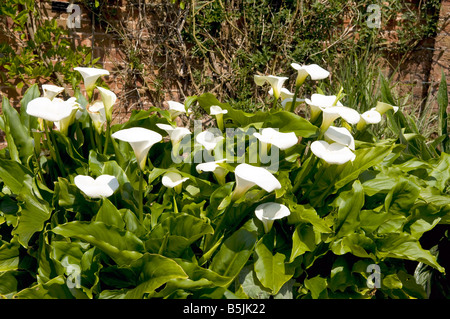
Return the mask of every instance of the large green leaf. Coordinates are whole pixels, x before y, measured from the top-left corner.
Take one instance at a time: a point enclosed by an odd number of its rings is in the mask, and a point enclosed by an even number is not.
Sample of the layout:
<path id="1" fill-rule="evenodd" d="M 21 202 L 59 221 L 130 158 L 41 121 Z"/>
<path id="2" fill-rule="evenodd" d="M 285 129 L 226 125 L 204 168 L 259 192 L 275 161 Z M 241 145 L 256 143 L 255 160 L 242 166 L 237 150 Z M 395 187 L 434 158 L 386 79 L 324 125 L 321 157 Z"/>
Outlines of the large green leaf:
<path id="1" fill-rule="evenodd" d="M 127 292 L 125 298 L 133 299 L 142 298 L 145 293 L 152 293 L 156 289 L 171 280 L 178 279 L 185 279 L 189 277 L 184 271 L 182 267 L 173 260 L 163 256 L 155 254 L 149 254 L 145 254 L 139 259 L 132 263 L 131 267 L 138 276 L 138 283 L 137 287 Z"/>
<path id="2" fill-rule="evenodd" d="M 121 230 L 116 227 L 108 225 L 102 222 L 90 222 L 74 221 L 59 225 L 52 229 L 52 232 L 67 237 L 77 238 L 87 242 L 97 247 L 107 254 L 119 265 L 125 265 L 129 264 L 133 261 L 139 259 L 144 251 L 144 243 L 132 233 L 128 231 Z"/>
<path id="3" fill-rule="evenodd" d="M 0 240 L 1 245 L 0 248 L 0 273 L 5 271 L 18 269 L 19 263 L 19 248 L 20 246 L 16 243 L 15 242 L 11 243 L 7 243 L 3 242 L 3 244 Z"/>
<path id="4" fill-rule="evenodd" d="M 358 179 L 353 184 L 352 189 L 348 191 L 342 192 L 336 200 L 335 204 L 338 208 L 337 216 L 335 223 L 335 230 L 337 238 L 353 233 L 360 225 L 360 213 L 362 208 L 364 204 L 364 194 L 362 186 Z"/>
<path id="5" fill-rule="evenodd" d="M 238 275 L 240 271 L 244 266 L 251 255 L 255 246 L 257 239 L 257 235 L 253 232 L 251 232 L 243 228 L 241 228 L 235 232 L 228 238 L 224 241 L 216 255 L 213 257 L 212 262 L 209 268 L 210 269 L 222 276 L 233 278 Z"/>
<path id="6" fill-rule="evenodd" d="M 446 77 L 443 69 L 442 74 L 437 95 L 437 102 L 439 106 L 439 120 L 440 132 L 439 132 L 441 136 L 446 136 L 442 142 L 442 151 L 446 152 L 450 152 L 450 140 L 448 134 L 448 116 L 447 109 L 449 104 L 448 95 L 448 87 Z"/>
<path id="7" fill-rule="evenodd" d="M 273 232 L 263 235 L 263 238 L 259 240 L 255 247 L 255 251 L 257 258 L 255 262 L 254 269 L 257 277 L 263 286 L 271 290 L 273 294 L 277 294 L 280 289 L 287 281 L 291 279 L 294 273 L 293 268 L 289 267 L 286 260 L 287 256 L 282 253 L 278 252 L 273 253 L 274 247 L 274 239 Z"/>
<path id="8" fill-rule="evenodd" d="M 429 174 L 428 184 L 435 187 L 441 191 L 444 192 L 446 188 L 450 182 L 450 154 L 445 153 L 441 153 L 440 157 L 438 161 L 433 167 L 433 168 Z"/>
<path id="9" fill-rule="evenodd" d="M 25 176 L 32 176 L 32 172 L 29 169 L 13 160 L 8 160 L 0 158 L 0 180 L 4 182 L 6 186 L 10 189 L 13 194 L 18 195 L 21 191 L 24 186 L 23 180 L 25 180 Z"/>
<path id="10" fill-rule="evenodd" d="M 290 258 L 290 262 L 293 262 L 295 258 L 303 254 L 308 251 L 312 251 L 316 248 L 317 242 L 316 236 L 317 236 L 313 226 L 304 223 L 297 225 L 292 236 L 292 250 Z"/>
<path id="11" fill-rule="evenodd" d="M 428 251 L 423 249 L 417 239 L 405 233 L 392 233 L 376 240 L 377 246 L 377 256 L 386 258 L 388 257 L 412 260 L 422 262 L 435 268 L 442 272 L 446 271 L 442 266 L 438 264 L 435 257 Z"/>
<path id="12" fill-rule="evenodd" d="M 2 108 L 4 119 L 4 125 L 6 137 L 7 142 L 10 147 L 9 151 L 12 159 L 16 161 L 21 161 L 21 163 L 26 164 L 30 156 L 33 155 L 34 149 L 33 139 L 30 135 L 28 129 L 21 121 L 19 113 L 11 106 L 8 99 L 3 96 L 2 104 Z"/>

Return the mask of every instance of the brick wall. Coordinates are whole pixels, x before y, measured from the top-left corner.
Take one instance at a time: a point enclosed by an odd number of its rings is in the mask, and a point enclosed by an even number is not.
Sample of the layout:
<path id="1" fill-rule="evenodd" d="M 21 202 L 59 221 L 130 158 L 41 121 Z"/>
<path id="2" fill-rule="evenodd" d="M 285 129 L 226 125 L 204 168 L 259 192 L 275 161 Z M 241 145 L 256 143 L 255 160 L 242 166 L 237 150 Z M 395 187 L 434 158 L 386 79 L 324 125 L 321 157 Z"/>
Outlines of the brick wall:
<path id="1" fill-rule="evenodd" d="M 81 28 L 70 29 L 70 36 L 76 45 L 85 45 L 93 48 L 94 57 L 100 57 L 101 66 L 110 71 L 111 75 L 106 79 L 109 86 L 118 96 L 120 101 L 127 101 L 116 109 L 115 119 L 119 121 L 126 117 L 133 108 L 143 108 L 160 103 L 168 99 L 183 100 L 179 88 L 184 84 L 172 83 L 160 93 L 155 77 L 161 72 L 174 72 L 183 73 L 183 69 L 175 70 L 144 65 L 146 77 L 140 76 L 136 70 L 131 72 L 126 57 L 129 52 L 123 52 L 124 47 L 120 36 L 106 30 L 109 26 L 92 24 L 93 15 L 88 14 L 88 10 L 81 6 Z M 439 28 L 436 38 L 424 40 L 401 66 L 395 80 L 399 82 L 399 88 L 404 92 L 411 92 L 415 99 L 423 100 L 429 92 L 435 93 L 443 69 L 450 82 L 449 62 L 450 58 L 449 48 L 450 42 L 449 34 L 450 0 L 443 0 L 440 13 Z M 157 35 L 150 33 L 159 31 L 157 24 L 161 22 L 160 0 L 146 1 L 149 26 L 137 25 L 139 12 L 134 5 L 125 0 L 110 1 L 116 13 L 110 18 L 121 22 L 125 29 L 132 31 L 128 36 L 129 45 L 136 41 L 148 41 L 148 54 L 152 54 L 152 41 L 157 41 Z M 63 12 L 52 12 L 51 0 L 39 0 L 39 4 L 44 17 L 48 19 L 56 19 L 61 28 L 67 28 L 67 20 L 70 14 Z M 0 92 L 15 100 L 19 100 L 24 91 L 4 87 L 0 87 Z M 386 31 L 386 36 L 395 42 L 395 28 Z M 399 61 L 392 57 L 389 62 L 394 68 Z M 5 40 L 0 33 L 0 42 Z M 159 57 L 162 66 L 164 57 Z"/>

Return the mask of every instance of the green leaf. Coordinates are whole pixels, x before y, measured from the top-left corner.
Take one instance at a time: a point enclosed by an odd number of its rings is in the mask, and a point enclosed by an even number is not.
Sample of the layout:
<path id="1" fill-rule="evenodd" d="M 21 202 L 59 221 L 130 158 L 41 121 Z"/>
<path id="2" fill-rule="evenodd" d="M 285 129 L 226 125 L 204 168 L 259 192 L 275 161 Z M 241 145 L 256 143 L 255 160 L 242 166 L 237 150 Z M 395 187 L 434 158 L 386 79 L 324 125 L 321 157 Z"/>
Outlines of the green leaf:
<path id="1" fill-rule="evenodd" d="M 273 294 L 277 294 L 280 289 L 287 281 L 291 279 L 294 273 L 286 263 L 286 255 L 279 252 L 273 254 L 274 246 L 274 238 L 273 232 L 263 236 L 263 238 L 259 240 L 255 247 L 255 251 L 257 258 L 254 267 L 257 278 L 263 286 L 271 290 Z"/>
<path id="2" fill-rule="evenodd" d="M 434 163 L 432 171 L 429 173 L 428 184 L 435 187 L 441 191 L 444 192 L 450 181 L 450 154 L 445 153 L 441 153 L 441 154 L 437 163 Z"/>
<path id="3" fill-rule="evenodd" d="M 145 254 L 139 259 L 132 263 L 131 267 L 138 276 L 138 286 L 126 293 L 125 298 L 134 299 L 141 299 L 145 293 L 152 293 L 156 289 L 171 280 L 176 279 L 184 279 L 189 278 L 182 268 L 173 260 L 163 256 L 154 254 L 149 254 Z"/>
<path id="4" fill-rule="evenodd" d="M 10 149 L 11 156 L 13 160 L 20 161 L 24 164 L 28 162 L 28 158 L 33 155 L 34 150 L 33 139 L 29 134 L 28 128 L 23 124 L 22 124 L 19 113 L 11 106 L 7 98 L 3 96 L 2 105 L 3 116 L 4 116 L 6 140 L 7 140 L 8 144 L 13 149 Z M 14 146 L 17 150 L 17 155 L 15 152 Z"/>
<path id="5" fill-rule="evenodd" d="M 293 262 L 295 258 L 303 254 L 308 251 L 313 251 L 316 247 L 317 240 L 315 231 L 313 226 L 312 226 L 305 223 L 297 225 L 292 236 L 292 250 L 289 262 Z"/>
<path id="6" fill-rule="evenodd" d="M 89 222 L 73 221 L 58 226 L 52 229 L 52 232 L 67 237 L 77 238 L 87 242 L 99 248 L 113 259 L 118 265 L 126 265 L 142 257 L 142 253 L 144 250 L 144 243 L 132 233 L 128 231 L 121 230 L 113 226 L 106 225 L 105 223 L 96 221 L 94 222 Z"/>
<path id="7" fill-rule="evenodd" d="M 269 128 L 279 129 L 280 132 L 286 132 L 284 133 L 294 132 L 298 136 L 306 138 L 316 135 L 318 132 L 318 128 L 305 119 L 291 112 L 283 111 L 277 111 L 273 112 L 270 112 L 268 116 L 263 123 L 262 128 Z"/>
<path id="8" fill-rule="evenodd" d="M 19 248 L 20 246 L 16 243 L 15 242 L 11 243 L 6 243 L 4 241 L 0 247 L 0 273 L 5 271 L 18 269 L 19 263 Z"/>
<path id="9" fill-rule="evenodd" d="M 311 295 L 313 299 L 317 299 L 327 297 L 327 279 L 319 276 L 317 276 L 310 279 L 305 279 L 304 284 L 307 289 L 311 292 Z"/>
<path id="10" fill-rule="evenodd" d="M 435 257 L 428 251 L 423 249 L 417 239 L 405 233 L 391 233 L 377 240 L 377 255 L 384 258 L 390 257 L 391 258 L 396 258 L 412 260 L 422 262 L 435 268 L 442 272 L 446 270 L 438 264 Z"/>
<path id="11" fill-rule="evenodd" d="M 364 204 L 364 194 L 362 186 L 358 179 L 352 184 L 352 189 L 348 191 L 342 192 L 336 200 L 335 204 L 338 208 L 337 219 L 336 217 L 335 228 L 336 236 L 337 238 L 353 233 L 360 223 L 360 212 Z"/>
<path id="12" fill-rule="evenodd" d="M 415 184 L 409 180 L 402 178 L 396 178 L 395 180 L 397 181 L 387 194 L 385 200 L 385 207 L 386 211 L 390 211 L 400 213 L 405 213 L 409 211 L 418 197 L 420 192 L 420 187 Z"/>
<path id="13" fill-rule="evenodd" d="M 32 176 L 32 172 L 27 168 L 19 163 L 13 160 L 8 160 L 0 158 L 0 178 L 11 191 L 13 194 L 18 195 L 21 191 L 24 186 L 23 182 L 26 176 Z"/>
<path id="14" fill-rule="evenodd" d="M 189 244 L 191 244 L 203 236 L 207 234 L 214 234 L 214 229 L 210 225 L 201 219 L 187 214 L 177 214 L 177 215 L 169 217 L 165 219 L 159 224 L 154 227 L 150 233 L 150 237 L 157 238 L 161 238 L 168 234 L 171 235 L 183 237 L 187 239 Z"/>
<path id="15" fill-rule="evenodd" d="M 108 225 L 116 227 L 119 229 L 124 229 L 125 225 L 125 223 L 118 209 L 112 204 L 110 200 L 106 198 L 102 198 L 102 205 L 99 210 L 96 216 L 95 217 L 95 221 L 102 222 Z"/>
<path id="16" fill-rule="evenodd" d="M 39 88 L 37 84 L 33 84 L 32 86 L 28 88 L 20 102 L 21 106 L 20 110 L 20 114 L 21 120 L 25 127 L 27 127 L 30 132 L 32 128 L 33 129 L 37 128 L 38 124 L 38 120 L 36 117 L 28 115 L 26 112 L 28 103 L 32 100 L 40 96 L 40 93 Z"/>
<path id="17" fill-rule="evenodd" d="M 222 276 L 233 278 L 238 275 L 241 270 L 244 266 L 251 255 L 255 246 L 257 239 L 256 234 L 245 229 L 241 228 L 235 232 L 228 238 L 223 243 L 216 255 L 213 258 L 209 269 L 217 273 Z"/>

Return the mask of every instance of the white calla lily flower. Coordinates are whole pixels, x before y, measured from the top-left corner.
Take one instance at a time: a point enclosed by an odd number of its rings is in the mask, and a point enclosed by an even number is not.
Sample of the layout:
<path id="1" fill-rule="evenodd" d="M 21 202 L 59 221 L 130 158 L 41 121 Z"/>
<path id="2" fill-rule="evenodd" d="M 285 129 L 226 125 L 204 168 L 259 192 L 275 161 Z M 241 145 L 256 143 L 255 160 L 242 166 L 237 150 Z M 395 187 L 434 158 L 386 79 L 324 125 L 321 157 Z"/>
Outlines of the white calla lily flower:
<path id="1" fill-rule="evenodd" d="M 89 115 L 90 116 L 93 123 L 94 127 L 98 133 L 99 134 L 101 134 L 103 130 L 103 126 L 106 121 L 106 116 L 105 109 L 104 105 L 102 101 L 98 101 L 93 104 L 93 105 L 89 106 L 87 110 Z"/>
<path id="2" fill-rule="evenodd" d="M 269 233 L 271 229 L 275 220 L 283 218 L 289 216 L 291 212 L 288 207 L 282 204 L 277 203 L 273 202 L 267 202 L 269 203 L 264 203 L 257 206 L 255 210 L 255 215 L 263 224 L 264 229 L 265 233 Z"/>
<path id="3" fill-rule="evenodd" d="M 326 140 L 338 143 L 344 145 L 348 147 L 352 150 L 355 150 L 355 143 L 354 139 L 352 135 L 348 129 L 344 127 L 340 127 L 330 126 L 327 130 L 324 135 L 325 139 Z"/>
<path id="4" fill-rule="evenodd" d="M 216 179 L 220 185 L 224 185 L 225 183 L 225 179 L 227 172 L 227 170 L 218 164 L 222 163 L 226 161 L 226 159 L 223 159 L 212 162 L 201 163 L 196 166 L 196 169 L 199 174 L 202 172 L 213 172 L 213 173 L 216 178 Z"/>
<path id="5" fill-rule="evenodd" d="M 224 128 L 223 123 L 223 115 L 228 113 L 228 110 L 225 110 L 221 108 L 222 107 L 216 105 L 212 105 L 210 108 L 210 115 L 216 117 L 216 121 L 219 129 L 220 129 L 222 132 Z"/>
<path id="6" fill-rule="evenodd" d="M 310 99 L 306 98 L 304 99 L 305 103 L 309 105 L 311 109 L 311 121 L 315 121 L 323 110 L 329 107 L 339 106 L 343 106 L 341 102 L 337 100 L 337 96 L 333 95 L 326 95 L 315 93 L 316 94 L 312 94 Z"/>
<path id="7" fill-rule="evenodd" d="M 279 132 L 279 131 L 272 128 L 263 128 L 260 133 L 256 132 L 252 134 L 263 144 L 261 145 L 268 144 L 274 145 L 281 150 L 285 150 L 297 144 L 298 139 L 294 132 L 286 133 Z"/>
<path id="8" fill-rule="evenodd" d="M 110 74 L 108 70 L 96 68 L 82 67 L 77 67 L 73 69 L 77 71 L 82 75 L 83 79 L 85 88 L 91 95 L 95 85 L 97 79 L 101 76 L 109 75 Z"/>
<path id="9" fill-rule="evenodd" d="M 92 198 L 97 198 L 108 197 L 114 194 L 114 193 L 119 187 L 119 183 L 115 176 L 109 175 L 100 175 L 95 179 L 90 176 L 79 175 L 74 178 L 74 182 L 77 187 L 84 193 L 88 196 Z"/>
<path id="10" fill-rule="evenodd" d="M 162 140 L 162 136 L 158 133 L 148 129 L 140 127 L 131 127 L 133 128 L 124 129 L 116 132 L 111 135 L 112 137 L 129 143 L 131 146 L 134 152 L 141 170 L 144 170 L 148 153 L 151 147 Z"/>
<path id="11" fill-rule="evenodd" d="M 178 143 L 187 135 L 191 134 L 190 130 L 184 127 L 174 127 L 171 125 L 160 123 L 155 124 L 161 129 L 167 132 L 173 144 L 177 144 Z"/>
<path id="12" fill-rule="evenodd" d="M 112 118 L 112 114 L 113 106 L 115 103 L 117 99 L 117 97 L 115 93 L 107 89 L 100 87 L 97 86 L 97 88 L 100 92 L 101 94 L 101 98 L 105 109 L 105 113 L 107 121 L 111 123 Z"/>
<path id="13" fill-rule="evenodd" d="M 72 109 L 72 111 L 70 115 L 54 123 L 56 127 L 59 131 L 65 135 L 67 135 L 69 126 L 73 124 L 76 119 L 76 116 L 77 112 L 81 110 L 81 108 L 80 104 L 76 102 L 76 97 L 72 97 L 65 101 L 61 99 L 57 98 L 52 99 L 52 103 L 56 103 L 56 105 L 69 105 Z"/>
<path id="14" fill-rule="evenodd" d="M 51 100 L 46 97 L 39 97 L 32 100 L 28 103 L 26 112 L 30 115 L 40 118 L 47 121 L 54 122 L 58 122 L 72 115 L 73 108 L 73 103 L 67 103 L 61 100 Z"/>
<path id="15" fill-rule="evenodd" d="M 215 136 L 212 132 L 208 131 L 203 131 L 196 136 L 196 141 L 202 145 L 203 146 L 204 146 L 207 151 L 210 152 L 216 147 L 218 143 L 224 139 L 224 137 L 222 136 Z"/>
<path id="16" fill-rule="evenodd" d="M 181 191 L 182 183 L 190 178 L 187 177 L 183 178 L 179 173 L 175 172 L 168 172 L 163 175 L 163 176 L 161 181 L 164 186 L 168 188 L 172 188 L 178 193 L 182 192 Z"/>
<path id="17" fill-rule="evenodd" d="M 167 101 L 169 108 L 168 110 L 171 115 L 171 119 L 173 120 L 178 116 L 182 114 L 189 114 L 190 112 L 190 110 L 186 110 L 185 106 L 182 103 L 174 101 Z"/>
<path id="18" fill-rule="evenodd" d="M 322 159 L 329 164 L 339 164 L 337 165 L 343 164 L 349 161 L 353 161 L 356 157 L 354 153 L 350 149 L 350 148 L 344 145 L 338 143 L 334 143 L 330 144 L 325 141 L 320 140 L 318 141 L 314 141 L 311 145 L 311 151 L 318 157 Z"/>
<path id="19" fill-rule="evenodd" d="M 324 79 L 328 77 L 330 73 L 326 70 L 316 64 L 305 65 L 301 65 L 297 63 L 292 63 L 291 65 L 294 69 L 298 71 L 297 77 L 296 80 L 296 87 L 300 86 L 304 82 L 308 75 L 310 76 L 312 80 L 319 80 Z"/>
<path id="20" fill-rule="evenodd" d="M 322 132 L 326 131 L 330 126 L 336 119 L 340 118 L 344 119 L 347 123 L 352 124 L 357 124 L 360 120 L 360 114 L 355 110 L 348 107 L 342 106 L 337 106 L 333 107 L 324 108 L 322 112 L 323 118 L 321 128 Z"/>
<path id="21" fill-rule="evenodd" d="M 378 101 L 376 106 L 375 109 L 378 112 L 382 115 L 389 110 L 392 109 L 394 112 L 395 113 L 397 112 L 399 108 L 398 106 L 394 106 L 390 104 L 383 102 Z"/>
<path id="22" fill-rule="evenodd" d="M 381 122 L 381 114 L 374 108 L 371 109 L 361 114 L 361 118 L 357 125 L 357 129 L 360 130 L 361 130 L 368 124 L 376 124 L 380 122 Z"/>
<path id="23" fill-rule="evenodd" d="M 42 84 L 43 96 L 44 97 L 46 97 L 50 99 L 51 100 L 53 100 L 54 97 L 65 90 L 63 89 L 65 88 L 53 85 L 45 84 L 43 86 Z"/>
<path id="24" fill-rule="evenodd" d="M 250 188 L 256 185 L 263 189 L 267 192 L 271 192 L 282 187 L 280 183 L 275 176 L 271 174 L 268 170 L 264 168 L 243 163 L 238 165 L 235 169 L 236 185 L 233 191 L 232 196 L 232 200 L 234 201 L 238 199 L 244 195 Z"/>
<path id="25" fill-rule="evenodd" d="M 271 86 L 273 90 L 273 94 L 276 99 L 280 98 L 281 90 L 284 83 L 289 78 L 285 77 L 281 77 L 270 75 L 266 76 L 254 75 L 254 80 L 256 84 L 256 85 L 261 86 L 268 82 Z"/>

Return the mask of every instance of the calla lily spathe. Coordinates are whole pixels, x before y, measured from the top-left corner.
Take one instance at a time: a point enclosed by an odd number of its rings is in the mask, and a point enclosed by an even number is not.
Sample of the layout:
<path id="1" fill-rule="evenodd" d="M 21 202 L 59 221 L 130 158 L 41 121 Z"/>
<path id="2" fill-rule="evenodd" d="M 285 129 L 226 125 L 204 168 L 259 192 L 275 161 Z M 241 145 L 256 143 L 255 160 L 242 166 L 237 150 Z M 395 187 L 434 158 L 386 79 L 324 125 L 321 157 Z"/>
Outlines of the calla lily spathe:
<path id="1" fill-rule="evenodd" d="M 275 176 L 271 174 L 268 170 L 264 168 L 243 163 L 238 165 L 235 169 L 236 186 L 232 194 L 232 200 L 235 201 L 241 197 L 252 187 L 256 185 L 263 189 L 267 192 L 271 192 L 282 187 L 280 183 Z"/>
<path id="2" fill-rule="evenodd" d="M 397 112 L 399 108 L 398 106 L 394 106 L 387 103 L 378 101 L 376 106 L 375 109 L 378 112 L 382 115 L 389 110 L 392 109 L 394 112 L 395 113 Z"/>
<path id="3" fill-rule="evenodd" d="M 82 75 L 86 91 L 91 92 L 92 92 L 95 87 L 95 84 L 98 78 L 101 76 L 109 75 L 110 74 L 108 70 L 96 68 L 82 67 L 77 67 L 73 69 L 77 71 Z"/>
<path id="4" fill-rule="evenodd" d="M 218 164 L 225 162 L 226 160 L 227 159 L 222 159 L 212 162 L 201 163 L 196 166 L 196 169 L 199 174 L 202 172 L 213 172 L 214 175 L 216 179 L 220 185 L 224 185 L 225 183 L 225 179 L 227 172 L 227 170 Z"/>
<path id="5" fill-rule="evenodd" d="M 174 172 L 168 172 L 163 175 L 163 176 L 161 181 L 164 186 L 168 188 L 172 188 L 178 193 L 180 193 L 182 189 L 182 184 L 183 182 L 188 180 L 189 178 L 187 177 L 183 178 L 180 173 Z"/>
<path id="6" fill-rule="evenodd" d="M 326 70 L 316 64 L 305 65 L 301 65 L 297 63 L 292 63 L 291 65 L 294 69 L 298 71 L 297 77 L 296 80 L 296 87 L 300 86 L 304 82 L 308 75 L 310 76 L 312 80 L 319 80 L 324 79 L 328 77 L 330 73 Z"/>
<path id="7" fill-rule="evenodd" d="M 113 106 L 115 103 L 117 99 L 117 97 L 115 93 L 107 89 L 101 87 L 97 87 L 101 94 L 101 98 L 104 106 L 106 119 L 110 123 L 112 119 L 112 112 Z"/>
<path id="8" fill-rule="evenodd" d="M 129 143 L 131 146 L 134 152 L 141 170 L 144 170 L 148 153 L 151 147 L 162 140 L 162 136 L 158 133 L 148 129 L 140 127 L 131 127 L 133 128 L 124 129 L 116 132 L 111 135 L 112 137 Z"/>
<path id="9" fill-rule="evenodd" d="M 347 128 L 343 127 L 340 127 L 330 126 L 324 134 L 325 140 L 338 143 L 348 147 L 352 150 L 355 150 L 355 143 L 354 139 L 352 135 Z"/>
<path id="10" fill-rule="evenodd" d="M 118 181 L 115 176 L 105 174 L 99 176 L 95 179 L 90 176 L 83 175 L 79 175 L 74 178 L 74 182 L 77 187 L 84 193 L 88 196 L 92 198 L 97 198 L 108 197 L 114 194 L 114 192 L 118 189 L 119 185 Z"/>
<path id="11" fill-rule="evenodd" d="M 72 114 L 74 104 L 73 104 L 72 100 L 64 101 L 59 99 L 55 99 L 51 100 L 46 97 L 39 97 L 32 100 L 28 103 L 26 112 L 30 115 L 40 118 L 47 121 L 54 122 L 60 121 L 68 117 Z"/>
<path id="12" fill-rule="evenodd" d="M 216 117 L 216 121 L 219 129 L 220 129 L 222 132 L 224 128 L 223 121 L 223 115 L 228 113 L 228 110 L 225 110 L 221 108 L 222 107 L 216 105 L 212 105 L 210 108 L 210 115 Z"/>
<path id="13" fill-rule="evenodd" d="M 291 212 L 290 212 L 289 208 L 282 204 L 277 203 L 273 202 L 267 202 L 269 203 L 264 203 L 257 206 L 255 210 L 255 215 L 263 224 L 264 229 L 265 233 L 269 233 L 271 229 L 275 220 L 283 218 L 289 216 Z"/>
<path id="14" fill-rule="evenodd" d="M 280 98 L 281 90 L 284 83 L 289 78 L 285 77 L 281 77 L 270 75 L 266 76 L 254 75 L 254 80 L 256 84 L 256 85 L 261 86 L 268 82 L 271 86 L 273 90 L 273 94 L 276 99 Z"/>
<path id="15" fill-rule="evenodd" d="M 173 145 L 179 144 L 184 137 L 190 134 L 191 134 L 190 130 L 184 127 L 175 127 L 171 125 L 159 123 L 156 123 L 157 127 L 167 132 L 171 140 Z"/>
<path id="16" fill-rule="evenodd" d="M 339 143 L 335 143 L 329 144 L 328 142 L 321 140 L 315 141 L 311 144 L 311 151 L 318 157 L 322 159 L 329 164 L 336 164 L 338 165 L 343 164 L 349 161 L 353 161 L 356 157 L 354 153 L 350 149 L 350 148 L 346 146 Z"/>
<path id="17" fill-rule="evenodd" d="M 224 137 L 222 136 L 215 136 L 212 132 L 208 131 L 203 131 L 196 136 L 196 141 L 202 145 L 203 146 L 204 146 L 207 151 L 210 152 L 215 149 L 218 143 L 224 139 Z"/>
<path id="18" fill-rule="evenodd" d="M 368 124 L 376 124 L 380 122 L 381 122 L 381 114 L 374 108 L 372 108 L 372 109 L 361 114 L 361 118 L 357 125 L 357 129 L 360 130 L 361 130 Z"/>
<path id="19" fill-rule="evenodd" d="M 309 105 L 311 109 L 311 121 L 315 121 L 323 110 L 329 107 L 339 106 L 343 106 L 341 102 L 337 100 L 337 96 L 333 95 L 326 95 L 315 93 L 316 94 L 312 94 L 310 99 L 306 98 L 305 99 L 305 103 Z"/>
<path id="20" fill-rule="evenodd" d="M 190 112 L 190 110 L 186 111 L 184 104 L 174 101 L 167 101 L 169 108 L 168 110 L 171 115 L 171 119 L 173 120 L 178 116 L 182 114 L 189 114 Z"/>
<path id="21" fill-rule="evenodd" d="M 51 100 L 53 100 L 53 98 L 63 91 L 64 91 L 64 88 L 62 87 L 57 86 L 48 84 L 44 84 L 43 86 L 42 84 L 43 96 L 44 97 L 46 97 L 50 99 Z"/>
<path id="22" fill-rule="evenodd" d="M 281 150 L 285 150 L 297 144 L 298 139 L 294 132 L 286 133 L 280 132 L 272 128 L 263 128 L 260 133 L 256 132 L 252 134 L 261 142 L 263 147 L 267 144 L 273 145 L 277 147 Z"/>
<path id="23" fill-rule="evenodd" d="M 57 98 L 52 99 L 52 103 L 56 103 L 56 105 L 66 104 L 67 105 L 71 106 L 72 110 L 70 115 L 60 120 L 55 122 L 55 125 L 58 130 L 65 135 L 67 135 L 69 126 L 73 124 L 75 121 L 77 112 L 82 109 L 81 108 L 80 104 L 76 102 L 76 97 L 72 97 L 65 101 L 61 99 Z"/>
<path id="24" fill-rule="evenodd" d="M 342 106 L 336 106 L 332 107 L 328 107 L 322 110 L 323 119 L 322 121 L 321 128 L 322 132 L 325 132 L 336 119 L 340 118 L 344 119 L 347 123 L 352 124 L 357 124 L 360 120 L 360 114 L 355 110 L 348 107 Z"/>
<path id="25" fill-rule="evenodd" d="M 101 134 L 103 130 L 103 126 L 106 121 L 105 107 L 102 101 L 98 101 L 93 104 L 93 105 L 89 106 L 87 110 L 89 115 L 98 134 Z"/>

